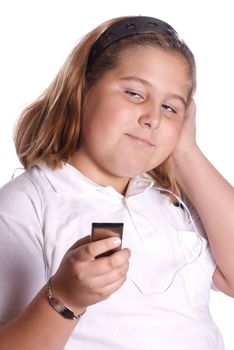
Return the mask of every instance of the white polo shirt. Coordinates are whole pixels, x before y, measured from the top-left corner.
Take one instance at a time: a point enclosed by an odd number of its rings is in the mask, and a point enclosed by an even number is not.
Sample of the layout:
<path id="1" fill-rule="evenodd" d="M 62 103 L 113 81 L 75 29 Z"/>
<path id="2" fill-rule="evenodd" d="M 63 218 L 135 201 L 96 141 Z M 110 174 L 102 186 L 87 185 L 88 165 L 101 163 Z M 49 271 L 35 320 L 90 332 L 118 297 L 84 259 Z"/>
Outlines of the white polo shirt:
<path id="1" fill-rule="evenodd" d="M 101 187 L 85 177 L 69 164 L 60 169 L 52 171 L 43 164 L 24 173 L 4 186 L 0 193 L 0 323 L 4 323 L 17 315 L 35 295 L 51 275 L 55 273 L 65 253 L 75 241 L 91 233 L 91 222 L 124 222 L 123 246 L 131 248 L 130 266 L 127 280 L 121 288 L 106 300 L 89 307 L 86 313 L 80 320 L 64 349 L 69 350 L 155 350 L 224 350 L 222 338 L 210 314 L 209 307 L 209 296 L 215 264 L 206 239 L 196 231 L 191 217 L 187 210 L 172 204 L 169 199 L 156 188 L 151 179 L 145 176 L 135 178 L 131 180 L 126 195 L 122 196 L 111 187 Z"/>

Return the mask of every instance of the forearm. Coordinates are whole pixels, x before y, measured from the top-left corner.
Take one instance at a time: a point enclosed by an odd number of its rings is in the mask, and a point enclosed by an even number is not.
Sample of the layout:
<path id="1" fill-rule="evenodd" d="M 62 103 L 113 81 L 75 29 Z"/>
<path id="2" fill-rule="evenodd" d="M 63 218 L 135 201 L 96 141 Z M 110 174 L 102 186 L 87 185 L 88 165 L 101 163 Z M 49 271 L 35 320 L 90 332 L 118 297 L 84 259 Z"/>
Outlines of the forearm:
<path id="1" fill-rule="evenodd" d="M 196 145 L 190 151 L 183 154 L 175 160 L 176 172 L 179 183 L 183 190 L 196 208 L 199 214 L 206 231 L 213 254 L 220 269 L 228 283 L 234 287 L 234 199 L 234 189 L 219 173 L 205 157 Z"/>
<path id="2" fill-rule="evenodd" d="M 48 303 L 46 288 L 44 287 L 35 298 L 23 313 L 18 317 L 4 326 L 0 327 L 0 340 L 1 348 L 15 350 L 21 349 L 28 350 L 60 350 L 64 349 L 65 345 L 71 334 L 77 324 L 77 321 L 66 319 L 56 312 Z"/>

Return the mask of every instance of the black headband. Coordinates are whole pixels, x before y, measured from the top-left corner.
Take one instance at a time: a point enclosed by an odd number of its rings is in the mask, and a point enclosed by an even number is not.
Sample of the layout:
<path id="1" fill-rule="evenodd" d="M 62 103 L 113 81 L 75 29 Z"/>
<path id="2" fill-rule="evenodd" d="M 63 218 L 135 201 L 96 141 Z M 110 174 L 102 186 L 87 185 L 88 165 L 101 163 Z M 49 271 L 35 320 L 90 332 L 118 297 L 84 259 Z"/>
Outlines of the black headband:
<path id="1" fill-rule="evenodd" d="M 176 31 L 167 23 L 163 21 L 153 17 L 138 16 L 136 17 L 131 17 L 125 18 L 115 23 L 102 33 L 96 41 L 91 48 L 89 56 L 88 61 L 87 67 L 90 68 L 95 61 L 100 55 L 103 51 L 107 49 L 109 46 L 123 38 L 134 35 L 145 34 L 164 34 L 176 37 L 179 41 L 179 37 Z"/>

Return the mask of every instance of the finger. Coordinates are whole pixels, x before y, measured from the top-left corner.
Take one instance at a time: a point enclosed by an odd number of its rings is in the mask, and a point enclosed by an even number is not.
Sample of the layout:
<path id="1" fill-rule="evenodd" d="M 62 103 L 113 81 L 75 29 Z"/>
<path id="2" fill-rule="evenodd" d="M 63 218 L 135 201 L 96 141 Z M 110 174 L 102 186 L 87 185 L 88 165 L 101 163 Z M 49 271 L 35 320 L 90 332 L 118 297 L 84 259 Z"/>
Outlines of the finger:
<path id="1" fill-rule="evenodd" d="M 76 260 L 78 266 L 79 264 L 79 269 L 76 269 L 76 275 L 78 280 L 84 282 L 88 283 L 89 286 L 95 289 L 100 277 L 100 282 L 103 277 L 103 282 L 99 286 L 103 286 L 106 284 L 110 284 L 119 278 L 118 275 L 120 273 L 126 273 L 128 269 L 129 265 L 129 258 L 130 254 L 128 249 L 124 247 L 124 249 L 120 251 L 112 254 L 116 256 L 111 257 L 109 256 L 98 259 L 94 259 L 91 261 L 86 261 Z M 107 277 L 109 273 L 108 279 L 105 284 L 105 280 Z"/>
<path id="2" fill-rule="evenodd" d="M 104 287 L 96 290 L 96 294 L 97 294 L 99 299 L 102 300 L 106 299 L 115 292 L 122 287 L 122 286 L 126 280 L 126 275 L 125 275 L 120 279 L 111 284 L 107 285 Z"/>
<path id="3" fill-rule="evenodd" d="M 108 273 L 104 274 L 94 277 L 93 282 L 95 285 L 95 287 L 96 289 L 103 288 L 112 284 L 126 277 L 127 272 L 129 268 L 129 262 L 127 261 L 126 263 L 115 269 L 110 270 Z"/>
<path id="4" fill-rule="evenodd" d="M 92 260 L 97 256 L 104 253 L 117 247 L 121 245 L 121 239 L 118 237 L 110 237 L 112 238 L 107 238 L 102 240 L 91 242 L 87 244 L 85 244 L 77 248 L 77 253 L 75 258 L 80 261 L 85 261 Z"/>
<path id="5" fill-rule="evenodd" d="M 81 246 L 90 242 L 91 242 L 91 237 L 92 236 L 88 235 L 84 237 L 75 242 L 69 249 L 68 251 L 74 250 L 75 249 Z"/>
<path id="6" fill-rule="evenodd" d="M 112 270 L 122 266 L 123 265 L 127 262 L 128 262 L 130 255 L 130 251 L 127 247 L 117 251 L 109 256 L 102 257 L 94 260 L 93 262 L 92 260 L 93 268 L 94 269 L 99 272 L 99 276 L 100 275 L 107 273 Z"/>
<path id="7" fill-rule="evenodd" d="M 97 259 L 95 259 L 90 262 L 88 275 L 92 277 L 100 276 L 104 275 L 113 270 L 120 267 L 120 268 L 126 264 L 128 265 L 129 258 L 130 254 L 129 255 L 129 250 L 125 248 L 120 251 L 113 254 L 113 258 L 112 256 L 104 257 Z"/>
<path id="8" fill-rule="evenodd" d="M 194 99 L 192 99 L 188 106 L 186 110 L 186 115 L 187 117 L 194 116 L 196 113 L 196 105 Z"/>

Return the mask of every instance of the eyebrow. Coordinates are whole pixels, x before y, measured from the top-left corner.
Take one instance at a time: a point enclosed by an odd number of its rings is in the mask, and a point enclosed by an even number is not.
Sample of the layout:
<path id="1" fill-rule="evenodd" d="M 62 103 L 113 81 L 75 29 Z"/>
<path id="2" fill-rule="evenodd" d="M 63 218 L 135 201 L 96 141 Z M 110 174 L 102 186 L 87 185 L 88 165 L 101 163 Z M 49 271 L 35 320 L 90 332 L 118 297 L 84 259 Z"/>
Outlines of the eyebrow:
<path id="1" fill-rule="evenodd" d="M 146 80 L 139 77 L 134 77 L 135 76 L 131 77 L 124 77 L 119 80 L 130 81 L 134 81 L 142 83 L 142 84 L 151 88 L 153 88 L 152 84 Z M 185 99 L 181 96 L 176 94 L 170 94 L 170 97 L 173 98 L 180 100 L 187 108 L 187 103 Z"/>
<path id="2" fill-rule="evenodd" d="M 131 80 L 142 83 L 144 85 L 146 85 L 152 88 L 153 88 L 152 84 L 147 81 L 147 80 L 137 77 L 124 77 L 122 78 L 121 79 L 121 80 L 125 80 L 127 81 Z"/>

